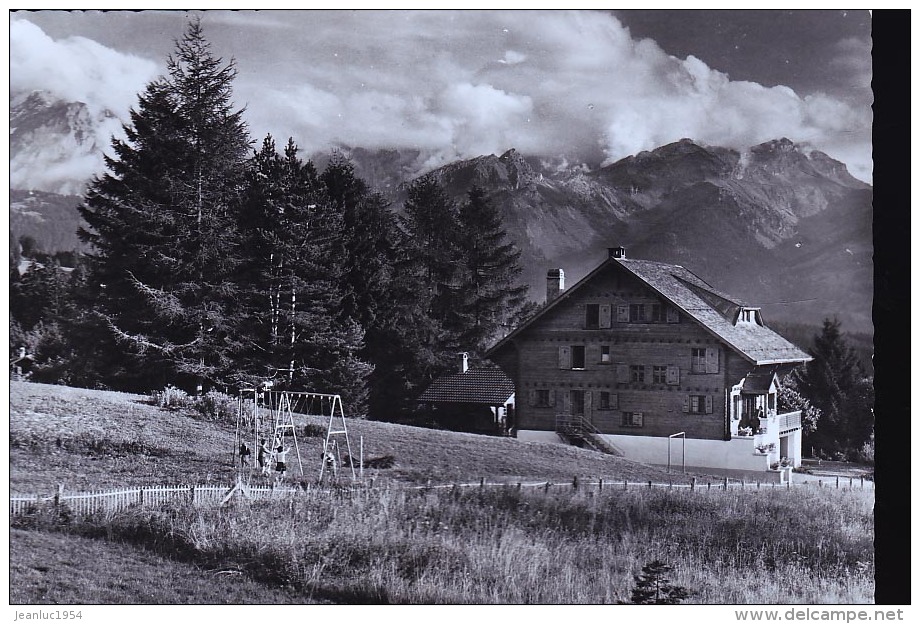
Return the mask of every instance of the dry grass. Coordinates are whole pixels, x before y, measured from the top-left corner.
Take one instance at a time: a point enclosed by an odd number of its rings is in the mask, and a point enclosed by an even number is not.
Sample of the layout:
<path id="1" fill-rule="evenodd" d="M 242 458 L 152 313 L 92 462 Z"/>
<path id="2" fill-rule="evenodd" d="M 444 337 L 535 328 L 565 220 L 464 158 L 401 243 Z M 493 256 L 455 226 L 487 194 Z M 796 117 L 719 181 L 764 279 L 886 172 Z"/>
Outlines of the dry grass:
<path id="1" fill-rule="evenodd" d="M 289 502 L 213 510 L 179 507 L 134 511 L 82 524 L 74 522 L 53 525 L 58 530 L 127 541 L 206 568 L 234 568 L 272 587 L 293 587 L 304 601 L 330 601 L 340 603 L 514 603 L 611 603 L 628 599 L 634 576 L 645 562 L 660 558 L 675 567 L 671 580 L 693 592 L 688 602 L 724 604 L 869 603 L 873 595 L 872 497 L 868 492 L 823 490 L 702 492 L 650 490 L 520 490 L 511 486 L 502 489 L 321 491 Z M 41 519 L 23 518 L 16 523 L 42 523 Z"/>
<path id="2" fill-rule="evenodd" d="M 10 604 L 280 604 L 303 603 L 304 597 L 290 591 L 256 582 L 235 570 L 206 569 L 187 563 L 180 563 L 131 545 L 53 532 L 14 530 L 10 531 Z"/>

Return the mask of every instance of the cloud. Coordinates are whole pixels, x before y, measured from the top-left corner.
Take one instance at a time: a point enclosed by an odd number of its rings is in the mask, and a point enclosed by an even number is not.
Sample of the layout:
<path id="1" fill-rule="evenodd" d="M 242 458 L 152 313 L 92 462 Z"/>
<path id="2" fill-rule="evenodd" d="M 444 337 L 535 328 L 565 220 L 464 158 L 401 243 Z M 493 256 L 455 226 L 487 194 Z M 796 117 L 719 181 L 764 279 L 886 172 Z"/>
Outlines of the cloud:
<path id="1" fill-rule="evenodd" d="M 21 18 L 10 23 L 10 92 L 47 91 L 64 100 L 84 102 L 94 114 L 107 109 L 122 116 L 137 100 L 137 95 L 158 73 L 158 66 L 152 61 L 113 50 L 84 37 L 71 37 L 57 41 L 48 36 L 37 26 Z"/>
<path id="2" fill-rule="evenodd" d="M 247 108 L 246 118 L 256 142 L 269 132 L 281 141 L 292 136 L 306 155 L 340 143 L 355 147 L 419 149 L 427 166 L 515 148 L 525 154 L 595 166 L 685 137 L 741 150 L 779 136 L 806 143 L 846 162 L 853 174 L 871 180 L 871 111 L 863 98 L 820 93 L 801 95 L 788 88 L 733 80 L 693 56 L 682 59 L 668 55 L 651 39 L 636 39 L 609 13 L 583 11 L 299 11 L 204 15 L 205 33 L 219 57 L 236 59 L 238 72 L 233 99 Z M 20 83 L 45 82 L 123 110 L 156 69 L 152 63 L 76 37 L 53 42 L 28 22 L 16 21 L 11 30 L 11 75 Z M 854 84 L 862 84 L 870 61 L 865 42 L 845 39 L 838 44 L 840 71 L 854 71 Z M 177 17 L 177 37 L 183 28 Z"/>
<path id="3" fill-rule="evenodd" d="M 110 152 L 111 136 L 124 137 L 120 121 L 106 114 L 108 110 L 122 120 L 127 120 L 129 108 L 137 103 L 137 95 L 157 74 L 157 65 L 151 61 L 120 53 L 86 38 L 74 37 L 56 41 L 43 32 L 39 27 L 25 20 L 13 20 L 10 25 L 10 85 L 11 105 L 14 98 L 19 101 L 33 91 L 44 91 L 50 100 L 84 103 L 92 122 L 86 123 L 82 120 L 69 120 L 79 124 L 78 132 L 89 131 L 93 136 L 63 136 L 42 128 L 37 129 L 18 144 L 16 154 L 11 153 L 10 182 L 12 186 L 66 193 L 80 193 L 89 179 L 105 170 L 101 151 Z"/>
<path id="4" fill-rule="evenodd" d="M 822 94 L 803 98 L 783 85 L 769 88 L 751 82 L 733 81 L 695 57 L 680 59 L 668 55 L 652 40 L 636 40 L 612 15 L 592 12 L 406 12 L 308 13 L 310 36 L 290 41 L 280 65 L 289 63 L 302 86 L 301 97 L 272 97 L 272 114 L 253 123 L 253 129 L 291 134 L 308 152 L 338 141 L 365 147 L 410 147 L 428 150 L 430 164 L 517 148 L 526 153 L 597 165 L 685 137 L 742 150 L 761 142 L 781 137 L 807 142 L 837 158 L 846 156 L 855 172 L 865 175 L 869 154 L 870 110 L 855 102 Z M 856 41 L 841 43 L 850 63 L 865 62 L 866 53 Z M 255 84 L 245 90 L 251 113 L 263 104 Z M 240 61 L 241 76 L 247 72 L 242 55 L 234 53 Z M 310 93 L 318 89 L 327 95 L 319 99 Z"/>

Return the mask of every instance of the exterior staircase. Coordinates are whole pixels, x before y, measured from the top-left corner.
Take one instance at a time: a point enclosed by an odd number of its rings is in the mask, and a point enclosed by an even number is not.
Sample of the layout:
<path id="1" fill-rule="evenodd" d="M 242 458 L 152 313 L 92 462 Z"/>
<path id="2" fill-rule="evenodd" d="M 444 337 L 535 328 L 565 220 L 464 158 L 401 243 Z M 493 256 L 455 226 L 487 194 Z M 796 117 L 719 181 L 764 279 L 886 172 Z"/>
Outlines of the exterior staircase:
<path id="1" fill-rule="evenodd" d="M 566 442 L 576 446 L 589 448 L 596 451 L 615 456 L 624 456 L 622 451 L 607 441 L 601 436 L 601 432 L 581 415 L 556 415 L 556 433 Z"/>

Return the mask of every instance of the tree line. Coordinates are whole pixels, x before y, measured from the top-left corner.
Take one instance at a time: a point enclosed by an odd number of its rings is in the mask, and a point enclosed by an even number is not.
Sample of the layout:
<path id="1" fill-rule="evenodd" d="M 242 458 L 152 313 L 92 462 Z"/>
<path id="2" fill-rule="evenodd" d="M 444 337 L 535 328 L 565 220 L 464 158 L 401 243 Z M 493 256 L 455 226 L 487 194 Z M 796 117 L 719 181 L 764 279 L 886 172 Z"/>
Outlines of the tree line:
<path id="1" fill-rule="evenodd" d="M 34 357 L 33 380 L 148 392 L 171 384 L 188 390 L 229 389 L 265 382 L 342 395 L 351 413 L 389 419 L 413 413 L 417 396 L 435 377 L 454 365 L 460 350 L 475 358 L 530 310 L 525 286 L 520 285 L 519 252 L 506 236 L 499 212 L 482 190 L 473 188 L 463 202 L 454 201 L 431 175 L 412 183 L 401 214 L 359 177 L 346 157 L 335 153 L 322 172 L 302 157 L 292 138 L 281 148 L 269 134 L 255 150 L 240 109 L 231 102 L 236 65 L 214 56 L 198 22 L 193 21 L 168 59 L 166 74 L 147 85 L 124 127 L 126 139 L 112 139 L 113 156 L 106 158 L 107 171 L 91 181 L 79 210 L 84 223 L 77 234 L 91 248 L 66 272 L 51 259 L 20 276 L 11 254 L 11 347 L 25 346 Z"/>

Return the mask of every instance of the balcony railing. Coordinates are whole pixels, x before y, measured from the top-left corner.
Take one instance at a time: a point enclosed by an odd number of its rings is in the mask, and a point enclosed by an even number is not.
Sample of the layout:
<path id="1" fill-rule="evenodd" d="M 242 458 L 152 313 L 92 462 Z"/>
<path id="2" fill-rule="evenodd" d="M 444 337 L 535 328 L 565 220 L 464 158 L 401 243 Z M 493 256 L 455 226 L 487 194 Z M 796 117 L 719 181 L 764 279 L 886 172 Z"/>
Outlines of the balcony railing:
<path id="1" fill-rule="evenodd" d="M 783 414 L 777 415 L 777 424 L 780 430 L 780 431 L 797 428 L 801 428 L 802 424 L 801 415 L 801 411 L 796 411 Z"/>
<path id="2" fill-rule="evenodd" d="M 760 419 L 760 427 L 758 431 L 743 432 L 740 428 L 735 437 L 754 437 L 759 435 L 770 434 L 774 435 L 779 432 L 799 428 L 801 428 L 801 411 L 796 411 L 777 415 L 775 412 L 768 413 L 765 417 Z"/>

